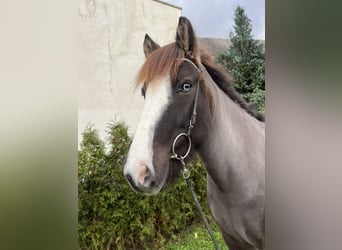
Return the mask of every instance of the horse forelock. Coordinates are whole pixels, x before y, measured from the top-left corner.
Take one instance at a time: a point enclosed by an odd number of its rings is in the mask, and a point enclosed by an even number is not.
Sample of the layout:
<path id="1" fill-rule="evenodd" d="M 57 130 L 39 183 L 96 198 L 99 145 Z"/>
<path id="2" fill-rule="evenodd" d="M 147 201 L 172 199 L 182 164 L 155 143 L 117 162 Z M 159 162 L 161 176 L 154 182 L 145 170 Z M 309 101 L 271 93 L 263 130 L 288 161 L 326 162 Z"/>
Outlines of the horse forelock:
<path id="1" fill-rule="evenodd" d="M 182 62 L 180 59 L 184 57 L 185 52 L 174 43 L 172 43 L 154 51 L 147 57 L 145 62 L 140 69 L 136 77 L 136 87 L 141 87 L 144 83 L 145 87 L 156 84 L 160 83 L 160 79 L 164 78 L 168 74 L 170 74 L 171 79 L 175 79 L 179 67 Z"/>

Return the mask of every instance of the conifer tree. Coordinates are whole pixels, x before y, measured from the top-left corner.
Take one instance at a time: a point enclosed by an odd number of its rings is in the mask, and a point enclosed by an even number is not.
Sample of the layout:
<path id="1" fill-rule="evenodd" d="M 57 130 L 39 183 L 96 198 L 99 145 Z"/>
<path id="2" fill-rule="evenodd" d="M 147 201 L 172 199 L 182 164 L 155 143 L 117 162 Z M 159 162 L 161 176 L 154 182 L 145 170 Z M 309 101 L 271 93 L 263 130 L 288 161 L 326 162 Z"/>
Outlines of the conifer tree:
<path id="1" fill-rule="evenodd" d="M 255 103 L 260 111 L 264 111 L 265 105 L 265 57 L 262 46 L 259 42 L 252 37 L 252 28 L 251 21 L 246 14 L 244 8 L 239 6 L 235 9 L 234 24 L 234 32 L 230 33 L 231 46 L 228 50 L 218 56 L 218 61 L 233 77 L 235 82 L 234 85 L 235 89 L 244 97 L 247 102 Z"/>

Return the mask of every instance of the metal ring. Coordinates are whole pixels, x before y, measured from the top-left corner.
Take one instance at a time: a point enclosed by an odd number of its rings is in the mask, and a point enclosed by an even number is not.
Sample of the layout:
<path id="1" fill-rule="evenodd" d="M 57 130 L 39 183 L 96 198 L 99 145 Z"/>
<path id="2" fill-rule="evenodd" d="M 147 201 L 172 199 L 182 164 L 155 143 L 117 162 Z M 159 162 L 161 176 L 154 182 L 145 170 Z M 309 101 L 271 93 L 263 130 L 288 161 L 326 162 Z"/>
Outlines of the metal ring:
<path id="1" fill-rule="evenodd" d="M 191 138 L 185 133 L 180 133 L 174 140 L 172 147 L 172 151 L 173 155 L 175 155 L 176 156 L 178 160 L 182 160 L 186 158 L 189 154 L 191 149 Z M 175 147 L 176 143 L 182 136 L 185 136 L 188 140 L 189 146 L 187 151 L 183 156 L 179 156 L 175 151 Z"/>

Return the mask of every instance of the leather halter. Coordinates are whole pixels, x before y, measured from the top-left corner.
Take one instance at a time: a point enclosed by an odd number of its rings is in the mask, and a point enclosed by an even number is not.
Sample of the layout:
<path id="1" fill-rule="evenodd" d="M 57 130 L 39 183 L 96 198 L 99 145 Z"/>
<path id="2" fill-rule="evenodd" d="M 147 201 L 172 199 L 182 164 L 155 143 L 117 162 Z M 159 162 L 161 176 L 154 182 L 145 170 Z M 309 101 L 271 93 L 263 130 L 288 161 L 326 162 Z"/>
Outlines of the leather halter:
<path id="1" fill-rule="evenodd" d="M 209 234 L 213 242 L 215 249 L 218 250 L 220 249 L 218 244 L 211 229 L 208 221 L 201 207 L 194 190 L 190 180 L 190 172 L 186 165 L 184 161 L 189 154 L 191 149 L 191 131 L 195 125 L 197 113 L 197 107 L 199 92 L 200 78 L 197 83 L 195 96 L 193 110 L 191 117 L 189 121 L 189 125 L 186 133 L 181 133 L 177 135 L 173 142 L 172 147 L 172 154 L 170 158 L 174 160 L 179 160 L 183 167 L 183 177 L 186 181 L 194 201 L 202 219 Z M 175 152 L 175 148 L 176 142 L 182 137 L 186 137 L 189 145 L 188 149 L 184 155 L 180 155 Z M 191 63 L 201 74 L 202 70 L 190 60 L 185 58 L 180 59 Z"/>
<path id="2" fill-rule="evenodd" d="M 193 109 L 192 113 L 186 133 L 184 132 L 177 135 L 173 142 L 172 147 L 172 155 L 169 159 L 176 159 L 182 161 L 189 155 L 191 148 L 191 131 L 196 123 L 197 109 L 198 100 L 199 92 L 200 79 L 199 79 L 196 86 L 196 90 L 194 102 Z M 175 149 L 176 143 L 181 137 L 185 137 L 188 141 L 189 146 L 188 149 L 184 155 L 180 155 L 175 152 Z M 184 61 L 191 63 L 198 71 L 200 73 L 203 71 L 195 64 L 190 60 L 186 58 L 182 58 L 181 60 Z"/>

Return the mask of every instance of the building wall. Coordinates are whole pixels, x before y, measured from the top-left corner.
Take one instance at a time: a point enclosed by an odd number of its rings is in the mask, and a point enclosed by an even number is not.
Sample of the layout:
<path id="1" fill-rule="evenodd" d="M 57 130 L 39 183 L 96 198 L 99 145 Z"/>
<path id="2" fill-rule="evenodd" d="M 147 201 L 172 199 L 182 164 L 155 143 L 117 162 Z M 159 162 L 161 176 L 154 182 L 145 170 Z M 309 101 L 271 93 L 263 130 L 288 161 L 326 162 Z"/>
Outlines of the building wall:
<path id="1" fill-rule="evenodd" d="M 104 139 L 106 135 L 105 130 L 106 125 L 113 119 L 123 120 L 129 125 L 130 133 L 134 132 L 144 102 L 139 90 L 134 91 L 133 86 L 135 75 L 145 59 L 142 46 L 145 33 L 149 34 L 154 40 L 163 45 L 174 41 L 178 18 L 181 14 L 181 9 L 158 1 L 150 0 L 127 0 L 123 1 L 113 0 L 80 0 L 79 5 L 80 26 L 78 35 L 80 44 L 79 91 L 78 121 L 79 143 L 81 138 L 81 134 L 85 126 L 90 122 L 99 130 L 100 136 Z"/>

